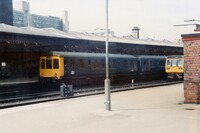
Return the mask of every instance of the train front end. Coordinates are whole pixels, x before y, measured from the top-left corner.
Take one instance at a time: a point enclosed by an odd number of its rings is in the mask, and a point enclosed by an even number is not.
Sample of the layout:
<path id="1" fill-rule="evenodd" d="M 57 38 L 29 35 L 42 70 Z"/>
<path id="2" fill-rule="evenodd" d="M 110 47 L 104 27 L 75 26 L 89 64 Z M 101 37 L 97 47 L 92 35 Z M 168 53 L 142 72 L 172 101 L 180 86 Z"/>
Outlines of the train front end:
<path id="1" fill-rule="evenodd" d="M 64 61 L 63 57 L 57 56 L 42 56 L 44 57 L 40 57 L 40 64 L 39 68 L 40 72 L 40 80 L 49 81 L 56 81 L 61 79 L 64 75 Z"/>
<path id="2" fill-rule="evenodd" d="M 184 61 L 183 56 L 177 55 L 179 56 L 168 56 L 166 59 L 165 72 L 167 73 L 167 77 L 171 79 L 178 79 L 183 78 L 184 70 Z"/>

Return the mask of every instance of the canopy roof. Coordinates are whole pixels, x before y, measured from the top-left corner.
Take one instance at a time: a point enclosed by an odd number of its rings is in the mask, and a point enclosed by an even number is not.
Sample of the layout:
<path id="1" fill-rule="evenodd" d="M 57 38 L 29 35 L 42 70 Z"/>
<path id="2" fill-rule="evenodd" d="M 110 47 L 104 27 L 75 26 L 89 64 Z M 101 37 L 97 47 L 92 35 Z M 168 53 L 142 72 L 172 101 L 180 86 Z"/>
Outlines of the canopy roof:
<path id="1" fill-rule="evenodd" d="M 46 28 L 40 29 L 32 27 L 21 27 L 21 28 L 8 25 L 0 23 L 0 32 L 5 32 L 21 34 L 34 35 L 52 37 L 64 38 L 75 39 L 89 40 L 100 41 L 106 41 L 105 36 L 99 35 L 94 33 L 78 32 L 70 32 L 68 33 L 51 28 Z M 130 36 L 128 37 L 124 37 L 110 36 L 109 39 L 110 42 L 124 43 L 133 44 L 141 44 L 163 46 L 182 47 L 183 47 L 183 44 L 170 42 L 171 41 L 161 41 L 150 39 L 137 39 Z"/>

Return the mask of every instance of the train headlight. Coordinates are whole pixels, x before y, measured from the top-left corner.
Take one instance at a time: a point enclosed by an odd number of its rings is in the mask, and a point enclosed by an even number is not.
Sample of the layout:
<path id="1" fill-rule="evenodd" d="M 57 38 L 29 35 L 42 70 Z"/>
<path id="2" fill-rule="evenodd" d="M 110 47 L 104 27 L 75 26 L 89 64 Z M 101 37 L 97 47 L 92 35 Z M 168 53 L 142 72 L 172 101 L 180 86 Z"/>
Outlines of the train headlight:
<path id="1" fill-rule="evenodd" d="M 171 69 L 169 68 L 171 67 L 167 67 L 167 70 Z"/>
<path id="2" fill-rule="evenodd" d="M 182 70 L 182 67 L 179 67 L 180 70 Z"/>

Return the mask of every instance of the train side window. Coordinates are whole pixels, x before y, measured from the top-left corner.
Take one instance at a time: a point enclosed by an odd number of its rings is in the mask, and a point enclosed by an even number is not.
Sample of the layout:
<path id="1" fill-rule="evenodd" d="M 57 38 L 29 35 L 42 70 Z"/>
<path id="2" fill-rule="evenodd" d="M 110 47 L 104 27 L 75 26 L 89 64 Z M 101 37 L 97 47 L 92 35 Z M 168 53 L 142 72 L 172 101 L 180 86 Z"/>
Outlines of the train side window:
<path id="1" fill-rule="evenodd" d="M 106 67 L 105 66 L 105 60 L 103 59 L 102 58 L 101 63 L 102 68 Z"/>
<path id="2" fill-rule="evenodd" d="M 70 62 L 70 68 L 74 69 L 74 65 L 75 63 L 74 59 L 71 59 Z"/>
<path id="3" fill-rule="evenodd" d="M 160 63 L 160 66 L 165 66 L 165 62 L 164 61 L 160 61 L 159 65 Z"/>
<path id="4" fill-rule="evenodd" d="M 54 69 L 58 69 L 59 67 L 59 60 L 57 59 L 53 59 L 53 67 Z"/>
<path id="5" fill-rule="evenodd" d="M 64 64 L 65 68 L 69 69 L 70 66 L 69 59 L 65 59 L 64 62 L 65 66 Z"/>
<path id="6" fill-rule="evenodd" d="M 97 68 L 97 60 L 98 59 L 94 60 L 94 68 Z"/>
<path id="7" fill-rule="evenodd" d="M 110 59 L 109 62 L 109 68 L 113 68 L 113 60 Z"/>
<path id="8" fill-rule="evenodd" d="M 123 67 L 127 68 L 128 67 L 128 63 L 127 60 L 124 60 L 124 62 Z"/>
<path id="9" fill-rule="evenodd" d="M 41 69 L 45 69 L 45 59 L 41 59 L 40 66 L 41 64 Z"/>
<path id="10" fill-rule="evenodd" d="M 91 60 L 89 58 L 88 62 L 88 66 L 90 69 L 91 65 Z"/>
<path id="11" fill-rule="evenodd" d="M 52 59 L 46 59 L 46 69 L 52 69 Z"/>
<path id="12" fill-rule="evenodd" d="M 138 71 L 137 62 L 136 60 L 134 63 L 134 71 Z"/>
<path id="13" fill-rule="evenodd" d="M 143 61 L 143 65 L 146 65 L 147 63 L 147 61 Z"/>

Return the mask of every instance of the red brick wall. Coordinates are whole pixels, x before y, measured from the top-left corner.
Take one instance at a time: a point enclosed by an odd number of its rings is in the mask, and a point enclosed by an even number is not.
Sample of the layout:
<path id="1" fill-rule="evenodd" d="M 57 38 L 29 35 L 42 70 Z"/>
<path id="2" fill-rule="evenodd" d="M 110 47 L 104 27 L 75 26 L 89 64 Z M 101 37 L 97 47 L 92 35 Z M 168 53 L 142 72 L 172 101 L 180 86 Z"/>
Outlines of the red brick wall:
<path id="1" fill-rule="evenodd" d="M 188 39 L 186 35 L 184 38 L 183 36 L 184 48 L 184 63 L 185 61 L 184 68 L 184 95 L 185 99 L 184 102 L 187 103 L 200 103 L 200 35 L 199 38 L 195 36 L 195 39 L 192 39 L 191 35 Z"/>

